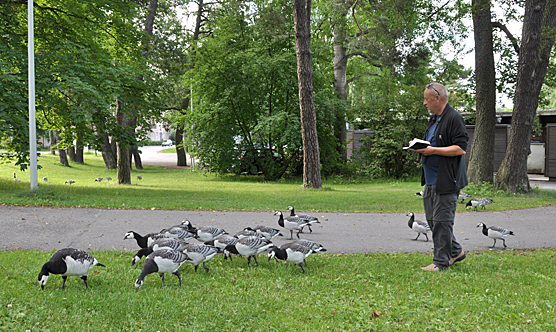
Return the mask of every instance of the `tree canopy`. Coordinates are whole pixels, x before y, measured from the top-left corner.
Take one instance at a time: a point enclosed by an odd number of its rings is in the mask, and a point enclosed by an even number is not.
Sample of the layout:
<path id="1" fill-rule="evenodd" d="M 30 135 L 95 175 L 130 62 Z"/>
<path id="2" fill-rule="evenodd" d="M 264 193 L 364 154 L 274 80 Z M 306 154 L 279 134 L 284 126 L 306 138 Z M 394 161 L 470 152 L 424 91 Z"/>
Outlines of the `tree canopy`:
<path id="1" fill-rule="evenodd" d="M 153 124 L 163 118 L 183 141 L 179 148 L 187 146 L 206 170 L 224 173 L 261 174 L 267 179 L 278 179 L 286 175 L 299 176 L 303 171 L 303 151 L 295 42 L 294 15 L 291 1 L 237 0 L 222 2 L 198 2 L 178 0 L 151 1 L 63 0 L 40 0 L 35 2 L 36 103 L 38 128 L 59 132 L 61 148 L 73 146 L 76 140 L 101 150 L 108 168 L 115 167 L 116 146 L 131 149 L 141 144 Z M 440 82 L 449 88 L 451 106 L 463 111 L 475 110 L 474 83 L 475 76 L 458 62 L 465 48 L 462 42 L 468 35 L 473 11 L 469 0 L 446 1 L 440 5 L 421 0 L 351 1 L 321 1 L 311 1 L 310 21 L 313 95 L 322 175 L 351 174 L 356 171 L 379 177 L 401 177 L 415 174 L 419 168 L 414 155 L 400 150 L 412 137 L 422 137 L 428 115 L 422 104 L 422 93 L 427 83 Z M 0 3 L 0 146 L 3 159 L 12 159 L 24 170 L 29 162 L 27 104 L 27 1 L 5 0 Z M 496 61 L 496 91 L 513 91 L 516 79 L 517 54 L 520 50 L 520 39 L 508 33 L 504 23 L 522 17 L 523 8 L 511 1 L 494 1 L 504 11 L 493 16 L 493 52 L 501 55 Z M 347 158 L 346 125 L 352 129 L 367 128 L 374 134 L 364 139 L 360 164 Z M 197 23 L 193 28 L 184 24 L 181 17 L 190 11 L 195 13 Z M 553 70 L 548 67 L 547 82 L 553 85 Z M 117 122 L 122 111 L 128 120 Z"/>

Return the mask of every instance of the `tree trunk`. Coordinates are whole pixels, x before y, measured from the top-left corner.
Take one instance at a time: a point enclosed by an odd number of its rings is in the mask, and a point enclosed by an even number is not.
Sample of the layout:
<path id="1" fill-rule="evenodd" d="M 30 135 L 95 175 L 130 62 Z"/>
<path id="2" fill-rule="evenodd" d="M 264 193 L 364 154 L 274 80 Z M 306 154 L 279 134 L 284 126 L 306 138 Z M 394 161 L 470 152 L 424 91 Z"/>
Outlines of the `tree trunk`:
<path id="1" fill-rule="evenodd" d="M 68 146 L 67 151 L 67 155 L 69 156 L 69 160 L 73 162 L 77 161 L 76 160 L 76 155 L 75 148 L 72 144 L 71 146 Z"/>
<path id="2" fill-rule="evenodd" d="M 120 139 L 116 142 L 117 152 L 117 172 L 118 184 L 131 184 L 131 161 L 132 155 L 135 160 L 135 165 L 137 169 L 142 169 L 142 163 L 136 147 L 135 136 L 135 128 L 137 120 L 136 115 L 130 115 L 127 111 L 122 109 L 124 103 L 117 97 L 116 104 L 116 121 L 121 130 L 130 132 L 133 141 L 129 141 L 124 139 Z M 153 34 L 153 27 L 159 0 L 149 0 L 148 13 L 145 22 L 144 28 L 146 35 L 142 43 L 141 52 L 146 59 L 148 56 L 150 40 Z M 142 76 L 137 76 L 135 80 L 142 81 Z"/>
<path id="3" fill-rule="evenodd" d="M 176 132 L 176 142 L 177 162 L 177 166 L 187 166 L 186 154 L 187 148 L 182 144 L 184 135 L 186 132 L 185 128 L 183 124 L 178 124 Z M 196 42 L 199 38 L 202 19 L 203 9 L 203 0 L 199 0 L 195 26 L 193 35 L 192 40 L 193 40 L 192 44 L 191 61 L 187 68 L 194 69 L 195 65 L 194 61 L 196 52 Z M 180 109 L 181 114 L 185 115 L 188 108 L 191 102 L 190 97 L 182 98 Z M 188 88 L 185 93 L 186 96 L 190 96 L 192 91 Z"/>
<path id="4" fill-rule="evenodd" d="M 494 188 L 498 190 L 504 190 L 512 192 L 526 192 L 531 189 L 527 174 L 527 159 L 530 152 L 530 144 L 533 122 L 536 113 L 541 88 L 546 74 L 551 52 L 554 42 L 553 30 L 556 25 L 556 2 L 543 0 L 526 0 L 522 34 L 522 43 L 519 56 L 516 88 L 510 134 L 507 151 L 496 177 Z"/>
<path id="5" fill-rule="evenodd" d="M 53 130 L 49 130 L 50 149 L 50 153 L 53 155 L 57 154 L 56 153 L 56 136 L 54 131 Z"/>
<path id="6" fill-rule="evenodd" d="M 102 134 L 101 135 L 102 139 L 102 143 L 100 144 L 102 155 L 105 165 L 107 169 L 116 169 L 117 165 L 116 151 L 115 144 L 111 144 L 108 134 L 104 133 Z"/>
<path id="7" fill-rule="evenodd" d="M 58 152 L 59 156 L 59 160 L 61 164 L 67 167 L 69 167 L 69 164 L 66 152 L 60 145 L 61 139 L 59 135 L 60 132 L 57 129 L 55 132 L 55 137 L 56 139 Z"/>
<path id="8" fill-rule="evenodd" d="M 311 0 L 293 0 L 293 6 L 295 33 L 297 66 L 302 134 L 304 163 L 303 172 L 303 187 L 321 188 L 322 186 L 320 171 L 320 155 L 318 141 L 318 136 L 316 126 L 316 112 L 314 104 L 313 85 L 312 54 L 310 46 L 310 24 Z"/>
<path id="9" fill-rule="evenodd" d="M 186 153 L 186 149 L 183 143 L 183 139 L 185 131 L 183 123 L 177 126 L 175 139 L 177 158 L 177 166 L 187 166 Z M 190 97 L 182 98 L 182 102 L 180 108 L 180 112 L 184 115 L 189 107 Z M 186 95 L 190 95 L 191 91 L 189 89 L 186 91 Z"/>
<path id="10" fill-rule="evenodd" d="M 131 165 L 129 155 L 129 146 L 127 142 L 122 142 L 118 141 L 116 144 L 117 148 L 117 176 L 118 184 L 131 184 Z M 122 110 L 122 104 L 118 98 L 116 101 L 116 119 L 118 126 L 124 130 L 127 126 L 127 121 L 128 116 L 124 110 Z"/>
<path id="11" fill-rule="evenodd" d="M 137 143 L 136 145 L 135 142 L 131 145 L 130 150 L 130 168 L 131 166 L 131 162 L 132 158 L 134 160 L 136 169 L 141 170 L 143 169 L 142 162 L 138 148 Z M 129 118 L 128 124 L 129 130 L 132 136 L 135 137 L 135 130 L 137 122 L 137 118 L 136 116 L 132 116 L 130 120 Z"/>
<path id="12" fill-rule="evenodd" d="M 493 183 L 494 161 L 494 131 L 496 123 L 496 89 L 495 68 L 493 50 L 493 39 L 491 19 L 491 0 L 472 0 L 473 12 L 473 19 L 475 43 L 475 67 L 476 89 L 476 124 L 473 141 L 470 151 L 470 157 L 468 167 L 468 173 L 469 181 L 478 184 L 485 182 L 488 183 Z"/>
<path id="13" fill-rule="evenodd" d="M 82 132 L 78 132 L 77 136 L 76 147 L 76 162 L 83 164 L 84 163 L 83 152 L 84 147 L 83 144 L 83 134 Z"/>
<path id="14" fill-rule="evenodd" d="M 347 104 L 347 81 L 346 77 L 348 57 L 347 56 L 347 50 L 345 46 L 345 42 L 346 33 L 344 23 L 349 7 L 346 6 L 344 1 L 340 0 L 334 0 L 335 14 L 334 37 L 334 87 L 337 94 L 337 98 Z M 346 142 L 347 138 L 346 131 L 346 122 L 345 109 L 342 107 L 336 109 L 336 122 L 334 128 L 334 134 L 339 144 L 338 151 L 342 160 L 347 162 L 347 155 Z"/>

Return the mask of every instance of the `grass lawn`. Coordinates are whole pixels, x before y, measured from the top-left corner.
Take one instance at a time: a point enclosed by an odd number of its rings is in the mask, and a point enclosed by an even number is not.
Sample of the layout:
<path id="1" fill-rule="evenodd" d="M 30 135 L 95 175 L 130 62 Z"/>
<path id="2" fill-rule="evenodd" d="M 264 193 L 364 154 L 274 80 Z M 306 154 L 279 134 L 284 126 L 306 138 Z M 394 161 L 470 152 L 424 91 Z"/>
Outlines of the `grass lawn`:
<path id="1" fill-rule="evenodd" d="M 107 268 L 95 267 L 89 273 L 89 290 L 78 277 L 68 277 L 65 290 L 61 290 L 62 278 L 52 274 L 43 291 L 36 280 L 40 269 L 53 253 L 36 251 L 0 251 L 0 331 L 414 331 L 556 331 L 556 289 L 555 248 L 529 251 L 508 250 L 469 252 L 466 260 L 447 270 L 437 273 L 425 273 L 418 268 L 430 264 L 430 253 L 319 254 L 309 257 L 305 275 L 293 263 L 285 270 L 283 263 L 268 262 L 265 255 L 258 256 L 260 266 L 247 266 L 245 257 L 236 257 L 232 263 L 217 256 L 208 262 L 209 274 L 201 268 L 196 274 L 187 262 L 180 268 L 184 287 L 179 289 L 176 276 L 167 275 L 164 289 L 157 274 L 148 275 L 140 291 L 134 290 L 134 281 L 140 274 L 142 263 L 131 266 L 132 253 L 121 251 L 91 252 Z M 422 211 L 422 201 L 413 194 L 422 189 L 416 179 L 406 181 L 386 180 L 351 180 L 338 177 L 323 180 L 323 190 L 302 190 L 301 179 L 265 182 L 256 177 L 219 176 L 182 169 L 151 167 L 132 172 L 132 185 L 118 185 L 113 181 L 94 182 L 96 177 L 116 176 L 115 170 L 106 170 L 100 156 L 86 155 L 86 165 L 73 164 L 69 168 L 61 166 L 55 156 L 45 155 L 40 158 L 39 191 L 35 194 L 29 193 L 29 172 L 22 173 L 12 164 L 0 164 L 0 204 L 152 209 L 273 211 L 293 204 L 299 211 L 392 212 Z M 488 196 L 494 199 L 488 210 L 504 210 L 548 205 L 556 202 L 556 191 L 537 189 L 526 195 L 512 195 L 488 192 L 480 188 L 468 188 L 473 197 Z M 22 182 L 12 181 L 14 171 Z M 63 183 L 69 179 L 77 181 L 72 185 Z"/>
<path id="2" fill-rule="evenodd" d="M 65 290 L 61 290 L 62 277 L 51 275 L 43 291 L 37 281 L 38 272 L 51 253 L 32 251 L 0 252 L 0 330 L 7 331 L 521 331 L 556 331 L 556 273 L 554 267 L 555 249 L 530 251 L 486 251 L 468 254 L 468 258 L 445 272 L 431 273 L 420 271 L 419 267 L 430 263 L 430 255 L 411 253 L 337 255 L 317 254 L 308 258 L 307 274 L 302 274 L 299 267 L 291 264 L 286 270 L 283 263 L 267 262 L 264 255 L 259 257 L 260 266 L 247 267 L 245 258 L 235 257 L 233 262 L 225 261 L 218 255 L 208 262 L 209 274 L 202 269 L 195 273 L 192 265 L 185 264 L 181 267 L 183 286 L 180 290 L 176 276 L 166 275 L 165 289 L 156 273 L 146 277 L 144 286 L 136 292 L 133 283 L 140 273 L 142 263 L 131 266 L 131 253 L 116 251 L 92 252 L 94 256 L 107 267 L 94 267 L 89 274 L 89 290 L 78 277 L 68 277 Z"/>
<path id="3" fill-rule="evenodd" d="M 107 170 L 100 155 L 86 154 L 84 164 L 72 163 L 70 168 L 59 164 L 57 156 L 43 155 L 39 158 L 39 191 L 35 194 L 30 193 L 29 172 L 21 172 L 14 164 L 0 164 L 0 202 L 5 204 L 24 205 L 98 207 L 113 208 L 203 210 L 272 211 L 294 205 L 298 211 L 340 212 L 393 212 L 422 211 L 422 201 L 413 195 L 422 189 L 417 179 L 403 180 L 354 180 L 341 177 L 335 177 L 323 180 L 323 189 L 303 189 L 301 179 L 288 179 L 275 182 L 263 182 L 260 177 L 228 175 L 220 176 L 199 171 L 193 172 L 188 169 L 176 169 L 157 166 L 147 166 L 142 170 L 132 170 L 132 185 L 117 185 L 115 180 L 95 182 L 96 178 L 109 176 L 116 180 L 116 170 Z M 519 209 L 554 204 L 556 200 L 556 191 L 537 189 L 526 195 L 513 195 L 475 190 L 467 192 L 475 197 L 490 197 L 496 202 L 488 206 L 489 210 Z M 13 172 L 23 181 L 13 182 Z M 70 179 L 75 180 L 75 184 L 63 184 Z M 46 176 L 47 183 L 41 179 Z M 458 209 L 465 209 L 461 204 Z M 143 179 L 137 180 L 139 174 Z"/>

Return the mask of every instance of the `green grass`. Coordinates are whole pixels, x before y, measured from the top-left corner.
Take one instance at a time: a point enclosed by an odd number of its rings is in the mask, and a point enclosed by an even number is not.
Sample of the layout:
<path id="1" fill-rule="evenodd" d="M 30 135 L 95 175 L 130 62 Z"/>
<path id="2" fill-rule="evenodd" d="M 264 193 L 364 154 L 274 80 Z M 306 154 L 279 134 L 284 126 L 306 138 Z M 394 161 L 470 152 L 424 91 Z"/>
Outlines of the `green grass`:
<path id="1" fill-rule="evenodd" d="M 466 260 L 445 271 L 434 273 L 420 271 L 419 267 L 430 264 L 431 256 L 427 254 L 409 253 L 338 255 L 318 254 L 308 258 L 307 274 L 302 274 L 299 267 L 291 264 L 286 270 L 283 263 L 267 262 L 266 256 L 259 256 L 260 266 L 247 267 L 245 258 L 234 258 L 234 262 L 224 261 L 220 255 L 207 262 L 211 272 L 205 273 L 201 268 L 196 274 L 190 264 L 184 264 L 181 269 L 184 286 L 180 290 L 176 276 L 166 274 L 166 289 L 156 274 L 148 275 L 140 291 L 134 291 L 134 281 L 139 276 L 142 264 L 131 267 L 131 253 L 119 251 L 92 252 L 107 268 L 95 267 L 89 273 L 89 290 L 78 277 L 69 277 L 64 291 L 60 289 L 62 281 L 61 276 L 51 275 L 44 290 L 40 289 L 37 280 L 38 272 L 51 253 L 32 251 L 16 251 L 0 252 L 0 330 L 7 331 L 326 331 L 556 331 L 556 274 L 554 268 L 555 249 L 530 251 L 493 251 L 469 252 Z"/>
<path id="2" fill-rule="evenodd" d="M 35 193 L 30 193 L 29 172 L 21 172 L 14 164 L 0 164 L 0 202 L 4 204 L 17 205 L 102 207 L 109 208 L 204 210 L 270 211 L 294 205 L 298 211 L 341 212 L 396 212 L 419 211 L 423 209 L 421 199 L 413 195 L 422 189 L 417 179 L 407 180 L 371 180 L 336 177 L 323 180 L 323 189 L 303 189 L 301 179 L 287 179 L 276 182 L 266 182 L 255 176 L 218 175 L 169 167 L 147 166 L 142 170 L 132 170 L 132 185 L 117 185 L 115 180 L 95 182 L 94 178 L 110 176 L 116 180 L 116 171 L 106 169 L 100 155 L 86 154 L 84 164 L 72 163 L 70 168 L 59 164 L 57 156 L 43 155 L 39 158 L 39 190 Z M 488 206 L 488 210 L 507 210 L 549 205 L 556 203 L 556 191 L 536 189 L 525 195 L 512 195 L 504 193 L 492 193 L 488 196 L 496 202 Z M 12 181 L 14 171 L 22 182 Z M 478 195 L 485 195 L 483 188 L 476 188 Z M 72 185 L 63 183 L 69 179 L 77 181 Z M 44 176 L 48 176 L 48 182 L 41 181 Z M 136 175 L 141 175 L 144 180 L 137 180 Z M 463 204 L 457 208 L 464 211 Z"/>
<path id="3" fill-rule="evenodd" d="M 60 290 L 62 278 L 53 274 L 42 292 L 36 279 L 41 267 L 52 253 L 33 251 L 0 251 L 0 331 L 422 331 L 556 331 L 556 275 L 554 267 L 555 249 L 529 251 L 495 251 L 467 252 L 468 259 L 441 273 L 425 273 L 418 268 L 431 262 L 431 253 L 376 253 L 345 255 L 320 254 L 309 257 L 306 275 L 293 265 L 284 270 L 283 263 L 267 262 L 265 255 L 259 257 L 260 267 L 247 267 L 245 258 L 236 257 L 232 263 L 217 256 L 207 263 L 211 270 L 208 274 L 201 269 L 195 274 L 191 265 L 185 264 L 181 269 L 184 287 L 179 289 L 176 276 L 167 275 L 164 289 L 157 274 L 148 275 L 140 291 L 134 291 L 134 281 L 139 275 L 142 264 L 131 266 L 132 253 L 121 251 L 92 252 L 107 268 L 95 267 L 89 274 L 89 290 L 77 277 L 69 277 L 65 290 Z M 292 204 L 301 211 L 401 212 L 422 210 L 422 200 L 413 194 L 422 189 L 418 181 L 372 180 L 355 180 L 338 177 L 323 180 L 323 190 L 302 189 L 300 179 L 265 182 L 257 177 L 220 176 L 182 169 L 151 167 L 132 172 L 133 185 L 118 185 L 114 182 L 93 182 L 96 177 L 116 176 L 115 170 L 106 170 L 100 156 L 86 155 L 86 165 L 74 164 L 68 168 L 60 165 L 54 156 L 47 155 L 40 158 L 39 179 L 48 176 L 48 183 L 41 182 L 38 193 L 30 193 L 27 173 L 19 172 L 15 165 L 0 164 L 0 204 L 151 209 L 272 211 Z M 516 209 L 553 204 L 556 200 L 556 192 L 537 189 L 525 196 L 486 192 L 484 187 L 473 187 L 476 196 L 491 194 L 495 201 L 488 210 Z M 74 185 L 63 184 L 68 178 L 77 181 Z M 12 181 L 14 171 L 23 181 Z M 135 180 L 139 174 L 144 180 Z"/>

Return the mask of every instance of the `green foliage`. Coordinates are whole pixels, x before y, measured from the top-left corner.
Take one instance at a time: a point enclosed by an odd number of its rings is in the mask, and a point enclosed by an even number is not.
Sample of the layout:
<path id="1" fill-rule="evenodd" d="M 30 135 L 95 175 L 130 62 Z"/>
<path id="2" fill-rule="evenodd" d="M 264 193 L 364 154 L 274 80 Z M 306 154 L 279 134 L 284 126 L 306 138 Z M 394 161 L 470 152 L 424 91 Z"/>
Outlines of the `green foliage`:
<path id="1" fill-rule="evenodd" d="M 47 0 L 35 4 L 35 20 L 36 111 L 37 127 L 61 131 L 61 147 L 71 146 L 78 137 L 87 144 L 97 145 L 98 132 L 106 133 L 123 144 L 134 144 L 136 139 L 126 129 L 116 126 L 113 114 L 116 97 L 121 98 L 130 113 L 138 117 L 139 137 L 150 127 L 146 121 L 156 118 L 158 108 L 153 105 L 153 90 L 156 77 L 140 53 L 140 44 L 142 40 L 141 8 L 135 2 L 95 0 L 76 1 L 72 0 L 56 1 Z M 22 171 L 28 164 L 28 147 L 27 44 L 27 4 L 16 1 L 5 1 L 0 4 L 0 76 L 0 105 L 0 148 L 6 149 L 8 155 L 16 159 Z"/>
<path id="2" fill-rule="evenodd" d="M 211 39 L 205 40 L 197 50 L 195 67 L 192 71 L 195 110 L 188 117 L 193 129 L 187 137 L 191 145 L 196 145 L 193 151 L 209 170 L 221 173 L 229 172 L 255 174 L 262 173 L 267 180 L 277 179 L 286 174 L 299 175 L 302 150 L 301 131 L 294 36 L 290 3 L 283 1 L 268 3 L 252 12 L 239 10 L 245 3 L 240 1 L 227 4 L 213 12 L 213 20 L 218 23 L 214 28 Z M 334 98 L 325 72 L 315 71 L 314 80 L 319 142 L 325 151 L 333 151 L 328 147 L 335 146 L 334 139 L 329 133 L 332 113 L 328 100 Z M 322 154 L 325 161 L 331 152 Z"/>

